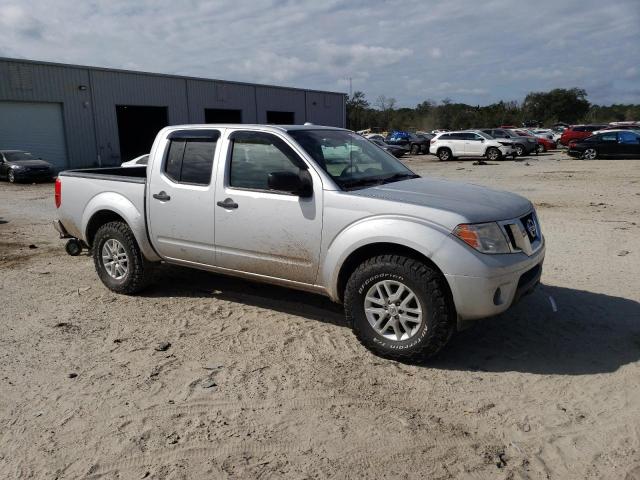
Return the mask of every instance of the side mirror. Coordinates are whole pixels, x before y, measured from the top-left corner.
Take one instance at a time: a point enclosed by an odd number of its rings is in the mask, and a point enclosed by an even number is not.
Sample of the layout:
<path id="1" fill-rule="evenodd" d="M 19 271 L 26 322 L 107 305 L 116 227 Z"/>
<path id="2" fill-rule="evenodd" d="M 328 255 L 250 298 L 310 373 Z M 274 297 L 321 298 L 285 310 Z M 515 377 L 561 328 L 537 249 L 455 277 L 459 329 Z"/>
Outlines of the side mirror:
<path id="1" fill-rule="evenodd" d="M 485 141 L 484 138 L 480 139 L 481 144 L 482 143 L 486 142 Z"/>
<path id="2" fill-rule="evenodd" d="M 313 193 L 312 180 L 311 176 L 307 170 L 300 170 L 298 174 L 288 171 L 281 171 L 271 172 L 268 176 L 268 187 L 272 190 L 288 192 L 303 197 L 310 197 Z"/>

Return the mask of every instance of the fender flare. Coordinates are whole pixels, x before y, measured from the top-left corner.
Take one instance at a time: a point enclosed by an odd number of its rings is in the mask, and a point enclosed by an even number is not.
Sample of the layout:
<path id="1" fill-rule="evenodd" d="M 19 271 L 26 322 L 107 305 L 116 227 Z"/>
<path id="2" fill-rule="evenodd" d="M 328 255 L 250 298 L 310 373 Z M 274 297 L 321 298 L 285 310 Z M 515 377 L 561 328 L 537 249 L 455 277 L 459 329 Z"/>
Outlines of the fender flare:
<path id="1" fill-rule="evenodd" d="M 425 220 L 409 216 L 385 215 L 362 219 L 344 228 L 327 247 L 319 275 L 319 284 L 324 285 L 330 298 L 336 301 L 341 297 L 338 288 L 340 272 L 346 260 L 359 249 L 366 246 L 381 243 L 394 244 L 411 249 L 419 253 L 431 261 L 442 271 L 442 267 L 433 259 L 444 243 L 449 241 L 449 232 L 442 226 L 426 222 Z"/>
<path id="2" fill-rule="evenodd" d="M 88 227 L 92 219 L 97 213 L 102 211 L 113 212 L 122 218 L 127 224 L 131 230 L 145 258 L 150 261 L 159 261 L 160 257 L 156 254 L 149 241 L 146 230 L 146 220 L 144 212 L 140 212 L 136 206 L 131 201 L 121 194 L 114 192 L 102 192 L 92 198 L 87 204 L 83 213 L 81 226 L 81 230 L 84 236 L 85 242 L 88 238 Z"/>

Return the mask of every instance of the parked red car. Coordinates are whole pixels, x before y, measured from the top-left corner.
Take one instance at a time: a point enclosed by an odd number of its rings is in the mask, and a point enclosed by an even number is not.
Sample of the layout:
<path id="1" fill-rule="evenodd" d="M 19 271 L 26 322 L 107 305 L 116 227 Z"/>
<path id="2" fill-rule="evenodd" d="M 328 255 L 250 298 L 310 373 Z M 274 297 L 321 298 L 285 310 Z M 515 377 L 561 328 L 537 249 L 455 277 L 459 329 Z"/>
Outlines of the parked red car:
<path id="1" fill-rule="evenodd" d="M 575 125 L 568 128 L 564 130 L 560 138 L 560 143 L 563 145 L 568 145 L 570 141 L 575 140 L 580 140 L 589 137 L 594 131 L 604 129 L 609 125 L 597 124 L 599 125 Z"/>

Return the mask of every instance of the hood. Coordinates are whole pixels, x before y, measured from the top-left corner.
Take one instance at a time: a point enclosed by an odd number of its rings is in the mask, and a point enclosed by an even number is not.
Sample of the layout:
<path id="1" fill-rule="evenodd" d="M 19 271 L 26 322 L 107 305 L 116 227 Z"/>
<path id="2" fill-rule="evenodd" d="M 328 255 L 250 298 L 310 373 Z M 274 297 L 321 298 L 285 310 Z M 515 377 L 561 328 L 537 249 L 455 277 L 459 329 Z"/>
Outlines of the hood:
<path id="1" fill-rule="evenodd" d="M 426 207 L 450 213 L 457 217 L 456 222 L 462 216 L 467 223 L 477 223 L 511 219 L 522 216 L 530 211 L 533 207 L 529 200 L 521 196 L 505 191 L 496 190 L 477 185 L 434 178 L 416 178 L 363 189 L 349 192 L 355 195 Z"/>
<path id="2" fill-rule="evenodd" d="M 39 159 L 35 159 L 31 160 L 28 160 L 10 161 L 9 164 L 18 166 L 31 167 L 51 167 L 51 164 L 43 160 Z"/>

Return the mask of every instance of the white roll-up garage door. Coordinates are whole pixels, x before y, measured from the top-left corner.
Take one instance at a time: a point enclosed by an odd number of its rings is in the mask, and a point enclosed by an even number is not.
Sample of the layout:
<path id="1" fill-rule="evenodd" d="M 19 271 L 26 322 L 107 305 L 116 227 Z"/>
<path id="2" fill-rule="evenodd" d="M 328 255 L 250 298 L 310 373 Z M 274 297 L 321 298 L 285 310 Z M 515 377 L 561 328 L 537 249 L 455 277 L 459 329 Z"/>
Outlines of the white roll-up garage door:
<path id="1" fill-rule="evenodd" d="M 12 149 L 27 151 L 53 164 L 57 170 L 64 169 L 67 165 L 67 159 L 62 110 L 62 104 L 56 103 L 8 102 L 0 101 L 0 150 Z"/>

